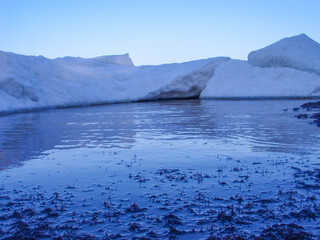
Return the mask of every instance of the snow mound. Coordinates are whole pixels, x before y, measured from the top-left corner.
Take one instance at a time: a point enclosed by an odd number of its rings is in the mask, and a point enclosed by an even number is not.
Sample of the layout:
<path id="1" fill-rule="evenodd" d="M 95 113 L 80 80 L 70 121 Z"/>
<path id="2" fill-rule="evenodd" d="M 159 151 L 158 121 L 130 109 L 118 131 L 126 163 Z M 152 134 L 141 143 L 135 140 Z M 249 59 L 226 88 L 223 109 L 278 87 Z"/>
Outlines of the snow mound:
<path id="1" fill-rule="evenodd" d="M 254 66 L 265 67 L 288 67 L 296 69 L 303 71 L 312 72 L 316 73 L 320 75 L 320 44 L 310 38 L 304 34 L 300 34 L 302 35 L 294 36 L 289 38 L 285 38 L 277 42 L 262 49 L 251 52 L 248 56 L 248 62 Z"/>
<path id="2" fill-rule="evenodd" d="M 288 68 L 262 68 L 250 65 L 248 62 L 239 60 L 232 60 L 222 64 L 216 69 L 215 73 L 208 83 L 205 89 L 201 94 L 200 98 L 285 98 L 316 97 L 320 97 L 320 76 L 314 73 L 310 73 Z"/>
<path id="3" fill-rule="evenodd" d="M 44 57 L 26 56 L 0 51 L 0 113 L 22 111 L 36 109 L 57 107 L 78 106 L 104 103 L 125 102 L 154 99 L 175 98 L 198 97 L 213 74 L 215 69 L 221 62 L 228 61 L 230 58 L 214 58 L 178 64 L 168 64 L 156 66 L 148 66 L 134 67 L 128 55 L 98 57 L 89 59 L 69 57 L 55 59 L 51 60 Z"/>

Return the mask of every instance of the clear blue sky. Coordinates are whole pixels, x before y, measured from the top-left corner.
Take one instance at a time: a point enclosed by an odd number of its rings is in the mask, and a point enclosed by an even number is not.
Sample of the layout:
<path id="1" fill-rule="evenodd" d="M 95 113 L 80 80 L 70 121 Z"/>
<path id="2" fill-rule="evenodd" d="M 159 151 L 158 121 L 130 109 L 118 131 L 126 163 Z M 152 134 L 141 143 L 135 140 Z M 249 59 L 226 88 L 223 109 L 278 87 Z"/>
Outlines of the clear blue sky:
<path id="1" fill-rule="evenodd" d="M 314 0 L 148 0 L 0 0 L 0 50 L 30 55 L 41 55 L 51 58 L 66 56 L 92 57 L 102 55 L 122 54 L 128 52 L 136 65 L 178 62 L 217 56 L 229 56 L 233 58 L 245 59 L 250 51 L 263 47 L 284 37 L 305 33 L 316 41 L 320 42 L 320 0 Z"/>

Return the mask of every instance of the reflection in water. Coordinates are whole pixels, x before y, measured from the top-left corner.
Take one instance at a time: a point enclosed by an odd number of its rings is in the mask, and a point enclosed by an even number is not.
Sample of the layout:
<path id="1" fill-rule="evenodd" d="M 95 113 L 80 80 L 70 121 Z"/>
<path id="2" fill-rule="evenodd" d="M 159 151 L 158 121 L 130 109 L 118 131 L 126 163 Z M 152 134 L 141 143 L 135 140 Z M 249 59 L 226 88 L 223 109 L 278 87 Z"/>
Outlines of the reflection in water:
<path id="1" fill-rule="evenodd" d="M 292 100 L 266 101 L 220 101 L 198 100 L 188 100 L 184 101 L 173 101 L 151 102 L 109 105 L 93 107 L 53 110 L 31 113 L 19 114 L 0 117 L 0 170 L 20 164 L 51 149 L 80 148 L 90 148 L 94 147 L 107 148 L 133 148 L 137 139 L 168 140 L 201 139 L 216 142 L 222 142 L 227 141 L 232 144 L 255 151 L 280 152 L 290 152 L 294 151 L 303 152 L 319 149 L 320 145 L 320 138 L 319 129 L 293 118 L 294 113 L 290 109 L 300 105 L 303 101 Z M 287 107 L 290 111 L 282 111 Z"/>
<path id="2" fill-rule="evenodd" d="M 235 229 L 235 233 L 259 236 L 261 232 L 278 224 L 298 223 L 298 228 L 319 235 L 316 223 L 320 221 L 318 181 L 320 140 L 319 128 L 295 118 L 292 108 L 300 105 L 303 101 L 210 101 L 191 100 L 185 101 L 150 102 L 112 105 L 94 107 L 54 110 L 0 117 L 0 234 L 7 238 L 36 237 L 40 233 L 47 238 L 67 238 L 88 239 L 88 235 L 80 237 L 82 233 L 87 233 L 100 239 L 118 237 L 125 239 L 172 239 L 178 230 L 182 239 L 206 239 L 212 234 L 211 229 L 215 228 L 214 235 L 227 239 L 231 229 Z"/>

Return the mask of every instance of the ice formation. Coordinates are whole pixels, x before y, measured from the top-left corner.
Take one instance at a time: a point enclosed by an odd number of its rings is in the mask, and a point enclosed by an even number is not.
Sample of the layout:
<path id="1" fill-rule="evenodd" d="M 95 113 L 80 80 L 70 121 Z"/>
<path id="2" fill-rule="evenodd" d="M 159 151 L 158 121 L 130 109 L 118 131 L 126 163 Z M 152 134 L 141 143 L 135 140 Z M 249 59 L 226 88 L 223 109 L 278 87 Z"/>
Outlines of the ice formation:
<path id="1" fill-rule="evenodd" d="M 230 59 L 221 57 L 176 64 L 168 64 L 156 66 L 145 66 L 135 67 L 127 54 L 118 56 L 106 56 L 88 59 L 71 57 L 48 59 L 44 57 L 26 56 L 4 52 L 0 52 L 0 112 L 21 111 L 40 108 L 74 106 L 104 103 L 121 102 L 169 98 L 182 98 L 199 96 L 201 92 L 219 64 Z"/>
<path id="2" fill-rule="evenodd" d="M 201 98 L 280 98 L 278 97 L 287 98 L 312 97 L 320 97 L 320 76 L 314 73 L 305 72 L 289 68 L 271 67 L 273 68 L 263 68 L 250 65 L 248 62 L 239 60 L 232 60 L 222 64 L 216 69 L 215 73 L 208 83 L 205 89 L 201 94 Z"/>
<path id="3" fill-rule="evenodd" d="M 289 38 L 285 38 L 262 49 L 255 51 L 251 52 L 248 56 L 248 62 L 254 66 L 265 67 L 287 67 L 297 69 L 303 71 L 312 72 L 316 73 L 320 75 L 320 44 L 310 38 L 304 34 L 300 34 L 302 35 L 294 36 Z"/>
<path id="4" fill-rule="evenodd" d="M 304 34 L 283 39 L 263 49 L 251 52 L 248 57 L 248 61 L 232 60 L 227 57 L 219 57 L 176 64 L 166 64 L 155 66 L 134 66 L 128 54 L 90 58 L 68 57 L 53 59 L 48 59 L 44 57 L 26 56 L 0 51 L 0 113 L 14 112 L 34 109 L 89 105 L 94 104 L 165 99 L 174 99 L 194 97 L 209 98 L 290 98 L 320 97 L 320 44 L 309 38 Z"/>

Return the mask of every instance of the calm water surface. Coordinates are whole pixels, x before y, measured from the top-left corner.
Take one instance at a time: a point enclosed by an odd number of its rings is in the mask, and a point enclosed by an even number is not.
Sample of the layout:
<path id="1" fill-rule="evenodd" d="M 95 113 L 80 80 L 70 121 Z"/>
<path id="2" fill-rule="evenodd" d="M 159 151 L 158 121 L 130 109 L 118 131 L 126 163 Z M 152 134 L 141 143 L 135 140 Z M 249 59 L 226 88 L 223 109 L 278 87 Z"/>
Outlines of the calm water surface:
<path id="1" fill-rule="evenodd" d="M 92 107 L 54 110 L 4 116 L 0 116 L 0 206 L 3 216 L 0 226 L 3 236 L 10 236 L 7 229 L 14 229 L 16 219 L 10 215 L 18 209 L 34 208 L 34 221 L 25 220 L 31 228 L 35 228 L 40 215 L 47 220 L 51 230 L 42 230 L 53 236 L 61 236 L 66 233 L 61 226 L 78 226 L 70 230 L 74 234 L 88 233 L 96 237 L 103 237 L 118 233 L 125 238 L 137 236 L 155 238 L 169 237 L 174 234 L 171 225 L 181 232 L 175 236 L 182 239 L 204 238 L 213 232 L 208 228 L 214 226 L 216 232 L 223 234 L 229 233 L 223 228 L 229 224 L 218 217 L 224 207 L 227 213 L 228 203 L 224 200 L 241 195 L 244 202 L 235 201 L 234 205 L 251 203 L 263 199 L 277 199 L 279 191 L 295 191 L 300 196 L 307 197 L 319 194 L 319 189 L 312 192 L 297 187 L 297 181 L 294 176 L 296 169 L 318 168 L 320 161 L 320 129 L 304 120 L 298 120 L 293 116 L 299 114 L 291 110 L 305 102 L 300 100 L 236 101 L 187 100 L 120 104 Z M 262 220 L 258 217 L 246 218 L 244 224 L 236 228 L 239 233 L 258 234 L 267 226 L 276 223 L 299 223 L 309 232 L 319 233 L 318 222 L 311 219 L 287 218 L 281 217 Z M 52 218 L 43 210 L 48 208 L 58 211 L 59 207 L 67 210 Z M 174 212 L 181 224 L 168 223 L 166 216 Z M 283 200 L 266 207 L 276 214 Z M 119 215 L 114 219 L 105 215 L 117 211 Z M 140 206 L 141 211 L 130 210 L 134 203 Z M 257 204 L 255 211 L 266 208 Z M 213 209 L 217 211 L 208 216 L 208 211 Z M 50 204 L 57 195 L 60 200 Z M 286 215 L 293 211 L 299 212 L 299 205 Z M 132 227 L 132 223 L 137 223 L 139 228 Z"/>

